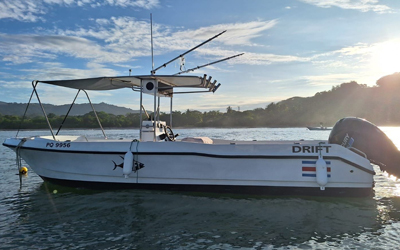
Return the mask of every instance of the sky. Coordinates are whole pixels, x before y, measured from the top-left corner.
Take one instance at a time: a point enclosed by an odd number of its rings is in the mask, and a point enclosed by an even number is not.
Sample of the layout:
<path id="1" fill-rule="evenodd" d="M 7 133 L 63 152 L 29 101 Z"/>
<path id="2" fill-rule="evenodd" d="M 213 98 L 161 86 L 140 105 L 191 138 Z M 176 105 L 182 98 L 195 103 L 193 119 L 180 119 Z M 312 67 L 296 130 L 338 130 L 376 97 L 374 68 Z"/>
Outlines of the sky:
<path id="1" fill-rule="evenodd" d="M 241 53 L 245 55 L 198 70 L 186 75 L 208 75 L 222 84 L 217 92 L 175 96 L 173 109 L 183 111 L 187 109 L 204 111 L 215 110 L 225 111 L 228 106 L 240 111 L 266 107 L 270 102 L 277 102 L 294 96 L 307 97 L 349 81 L 374 86 L 380 77 L 400 71 L 400 1 L 394 0 L 211 0 L 195 1 L 173 0 L 0 0 L 0 102 L 27 103 L 32 91 L 31 80 L 52 80 L 75 79 L 105 76 L 127 76 L 130 68 L 133 76 L 149 74 L 152 68 L 150 14 L 152 14 L 154 54 L 154 66 L 157 67 L 226 29 L 224 34 L 185 56 L 185 68 L 189 69 Z M 122 90 L 89 92 L 93 103 L 104 102 L 139 110 L 139 94 L 129 89 Z M 72 103 L 76 90 L 38 84 L 38 91 L 42 102 L 59 105 Z M 156 72 L 161 75 L 174 74 L 180 71 L 179 60 Z M 169 98 L 162 98 L 162 111 L 169 111 Z M 145 97 L 145 107 L 152 109 L 152 97 Z M 87 103 L 86 97 L 81 93 L 77 103 Z"/>

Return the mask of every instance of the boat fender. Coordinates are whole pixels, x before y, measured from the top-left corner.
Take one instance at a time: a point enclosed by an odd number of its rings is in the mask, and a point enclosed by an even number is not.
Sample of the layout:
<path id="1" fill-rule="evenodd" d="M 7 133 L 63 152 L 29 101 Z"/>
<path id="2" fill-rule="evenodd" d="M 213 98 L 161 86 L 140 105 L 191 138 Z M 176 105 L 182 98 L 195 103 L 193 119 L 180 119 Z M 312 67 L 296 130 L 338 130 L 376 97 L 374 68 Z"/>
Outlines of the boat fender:
<path id="1" fill-rule="evenodd" d="M 28 168 L 24 166 L 19 169 L 19 174 L 22 175 L 26 175 L 28 172 Z"/>
<path id="2" fill-rule="evenodd" d="M 125 154 L 124 158 L 123 171 L 123 175 L 126 177 L 124 178 L 128 178 L 129 174 L 132 172 L 133 166 L 134 157 L 131 151 L 129 151 Z"/>
<path id="3" fill-rule="evenodd" d="M 326 164 L 325 160 L 323 160 L 322 156 L 319 156 L 317 161 L 316 162 L 316 174 L 317 184 L 319 185 L 321 190 L 325 190 L 325 186 L 328 182 L 327 164 Z"/>

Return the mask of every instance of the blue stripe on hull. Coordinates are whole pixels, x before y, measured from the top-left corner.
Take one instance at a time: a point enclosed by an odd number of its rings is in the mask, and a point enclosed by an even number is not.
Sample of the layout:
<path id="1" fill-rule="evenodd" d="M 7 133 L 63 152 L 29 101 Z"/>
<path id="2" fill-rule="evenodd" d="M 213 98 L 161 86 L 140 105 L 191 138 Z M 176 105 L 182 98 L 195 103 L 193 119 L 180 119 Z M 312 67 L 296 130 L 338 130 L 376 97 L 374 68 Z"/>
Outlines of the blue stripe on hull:
<path id="1" fill-rule="evenodd" d="M 303 177 L 316 177 L 316 174 L 302 174 Z M 327 177 L 331 177 L 330 173 L 329 175 L 328 173 Z"/>

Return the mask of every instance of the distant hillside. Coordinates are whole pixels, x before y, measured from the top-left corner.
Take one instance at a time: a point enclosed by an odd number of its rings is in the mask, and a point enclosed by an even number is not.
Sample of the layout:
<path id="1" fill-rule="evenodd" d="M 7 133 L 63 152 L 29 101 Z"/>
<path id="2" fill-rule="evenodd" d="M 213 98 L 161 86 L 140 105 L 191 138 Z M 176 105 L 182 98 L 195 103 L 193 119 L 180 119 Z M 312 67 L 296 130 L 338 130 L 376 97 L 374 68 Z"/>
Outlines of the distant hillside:
<path id="1" fill-rule="evenodd" d="M 129 113 L 138 113 L 139 111 L 117 106 L 104 103 L 100 103 L 98 104 L 93 104 L 95 110 L 99 112 L 102 111 L 106 113 L 117 115 L 125 115 Z M 26 103 L 12 103 L 0 102 L 0 114 L 5 115 L 11 115 L 22 116 L 26 108 Z M 45 110 L 47 114 L 53 113 L 57 115 L 65 115 L 68 110 L 70 105 L 59 105 L 43 104 Z M 71 110 L 70 115 L 73 116 L 78 116 L 83 115 L 92 111 L 91 105 L 87 103 L 85 104 L 75 104 Z M 32 117 L 35 116 L 40 116 L 43 114 L 39 104 L 35 103 L 31 103 L 28 110 L 28 116 Z"/>
<path id="2" fill-rule="evenodd" d="M 353 81 L 336 86 L 329 91 L 320 92 L 311 97 L 295 97 L 276 103 L 271 103 L 266 109 L 261 112 L 265 117 L 261 122 L 265 126 L 308 126 L 312 125 L 317 126 L 321 122 L 326 126 L 333 126 L 338 119 L 349 116 L 364 118 L 378 125 L 400 125 L 400 73 L 394 73 L 394 74 L 382 77 L 377 82 L 375 86 L 371 87 Z"/>
<path id="3" fill-rule="evenodd" d="M 212 111 L 202 112 L 194 110 L 178 111 L 173 112 L 173 125 L 177 127 L 292 127 L 318 126 L 321 122 L 326 126 L 333 126 L 339 119 L 350 116 L 364 118 L 380 126 L 400 126 L 400 72 L 379 78 L 375 86 L 371 87 L 352 81 L 335 86 L 331 90 L 316 93 L 313 97 L 294 97 L 275 103 L 271 103 L 265 108 L 258 108 L 253 110 L 237 111 L 227 106 L 227 112 Z M 137 111 L 101 103 L 94 106 L 99 113 L 99 118 L 105 127 L 139 127 L 140 116 Z M 0 129 L 14 129 L 19 127 L 22 113 L 25 109 L 25 104 L 18 104 L 0 103 Z M 88 104 L 74 106 L 72 114 L 76 116 L 67 119 L 65 127 L 76 128 L 89 128 L 97 126 L 97 122 Z M 29 108 L 31 118 L 24 120 L 23 128 L 46 128 L 47 124 L 43 117 L 39 118 L 32 118 L 36 114 L 42 116 L 40 107 L 36 104 Z M 51 123 L 57 126 L 62 122 L 68 106 L 64 105 L 60 106 L 44 105 L 48 114 L 55 113 L 49 117 Z M 169 114 L 162 113 L 159 119 L 169 121 Z"/>

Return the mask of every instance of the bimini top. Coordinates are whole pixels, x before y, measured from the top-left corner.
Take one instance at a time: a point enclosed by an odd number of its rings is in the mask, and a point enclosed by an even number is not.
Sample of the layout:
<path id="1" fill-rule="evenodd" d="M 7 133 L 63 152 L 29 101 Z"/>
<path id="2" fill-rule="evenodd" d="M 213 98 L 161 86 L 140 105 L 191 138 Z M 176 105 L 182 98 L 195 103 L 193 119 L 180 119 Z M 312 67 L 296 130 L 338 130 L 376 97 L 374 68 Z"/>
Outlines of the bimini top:
<path id="1" fill-rule="evenodd" d="M 141 80 L 158 80 L 158 88 L 159 94 L 168 95 L 172 93 L 174 88 L 204 88 L 214 92 L 216 91 L 220 84 L 217 85 L 217 81 L 215 80 L 211 83 L 211 76 L 206 79 L 207 75 L 202 76 L 204 77 L 194 76 L 166 75 L 143 75 L 139 76 L 130 76 L 108 77 L 104 77 L 81 79 L 64 80 L 46 81 L 36 81 L 39 82 L 44 83 L 81 90 L 110 90 L 124 88 L 136 88 L 141 86 Z M 145 86 L 146 82 L 143 83 Z"/>

